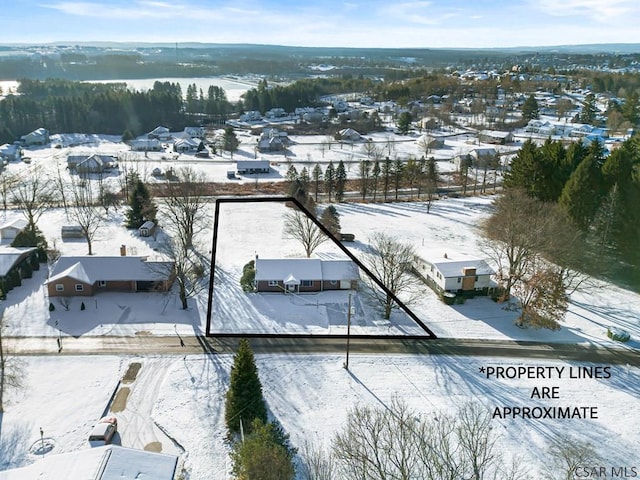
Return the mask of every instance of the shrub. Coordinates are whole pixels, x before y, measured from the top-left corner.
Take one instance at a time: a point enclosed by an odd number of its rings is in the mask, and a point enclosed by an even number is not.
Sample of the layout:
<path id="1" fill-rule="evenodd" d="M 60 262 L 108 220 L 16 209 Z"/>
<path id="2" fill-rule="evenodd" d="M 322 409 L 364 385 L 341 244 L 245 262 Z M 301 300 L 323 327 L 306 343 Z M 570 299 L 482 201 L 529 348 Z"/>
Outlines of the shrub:
<path id="1" fill-rule="evenodd" d="M 255 262 L 256 261 L 252 260 L 246 264 L 243 268 L 243 273 L 240 282 L 242 288 L 244 292 L 250 292 L 254 290 L 255 270 Z"/>
<path id="2" fill-rule="evenodd" d="M 55 307 L 53 303 L 50 302 L 49 307 L 49 311 L 51 312 L 55 311 Z"/>
<path id="3" fill-rule="evenodd" d="M 610 339 L 621 342 L 628 342 L 630 339 L 630 334 L 626 331 L 616 327 L 610 326 L 607 330 L 607 335 Z"/>
<path id="4" fill-rule="evenodd" d="M 83 311 L 86 309 L 84 302 L 81 302 L 80 310 Z"/>

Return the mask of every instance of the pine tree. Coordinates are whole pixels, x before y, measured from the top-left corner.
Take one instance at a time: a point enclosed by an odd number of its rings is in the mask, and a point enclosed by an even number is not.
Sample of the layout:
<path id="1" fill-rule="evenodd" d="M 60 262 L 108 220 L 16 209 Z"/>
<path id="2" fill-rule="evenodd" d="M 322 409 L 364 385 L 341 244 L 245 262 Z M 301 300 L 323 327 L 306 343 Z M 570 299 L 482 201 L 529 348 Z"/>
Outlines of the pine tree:
<path id="1" fill-rule="evenodd" d="M 318 200 L 318 195 L 320 191 L 320 186 L 323 173 L 321 168 L 319 164 L 317 163 L 314 168 L 312 172 L 313 183 L 314 185 L 314 198 L 317 204 Z"/>
<path id="2" fill-rule="evenodd" d="M 532 93 L 525 101 L 522 106 L 522 115 L 524 119 L 529 120 L 535 119 L 539 118 L 539 107 L 534 95 Z"/>
<path id="3" fill-rule="evenodd" d="M 290 164 L 284 178 L 287 185 L 287 189 L 290 189 L 291 185 L 297 180 L 299 179 L 299 175 L 296 168 L 293 164 Z"/>
<path id="4" fill-rule="evenodd" d="M 320 222 L 331 232 L 334 237 L 339 239 L 341 228 L 339 218 L 339 213 L 333 205 L 328 205 L 323 211 L 320 217 Z"/>
<path id="5" fill-rule="evenodd" d="M 141 180 L 137 179 L 129 197 L 129 208 L 125 214 L 126 220 L 125 225 L 129 228 L 137 228 L 148 220 L 155 221 L 157 212 L 157 207 L 153 201 L 151 200 L 149 190 Z"/>
<path id="6" fill-rule="evenodd" d="M 404 166 L 400 158 L 396 158 L 393 164 L 394 190 L 395 188 L 395 200 L 398 200 L 399 192 L 404 173 Z"/>
<path id="7" fill-rule="evenodd" d="M 341 202 L 343 201 L 347 178 L 346 170 L 344 164 L 341 159 L 336 170 L 335 195 L 336 201 Z"/>
<path id="8" fill-rule="evenodd" d="M 234 361 L 230 373 L 230 384 L 226 395 L 225 410 L 225 421 L 230 434 L 239 433 L 241 421 L 245 435 L 249 433 L 254 420 L 259 420 L 265 424 L 267 420 L 267 408 L 263 397 L 261 383 L 259 379 L 253 352 L 247 339 L 240 339 L 238 351 L 234 357 Z"/>
<path id="9" fill-rule="evenodd" d="M 331 160 L 325 171 L 324 178 L 324 189 L 327 194 L 327 201 L 331 203 L 333 191 L 334 193 L 336 179 L 335 174 L 335 169 Z"/>
<path id="10" fill-rule="evenodd" d="M 534 187 L 533 183 L 538 174 L 538 170 L 540 165 L 540 156 L 538 148 L 531 139 L 527 139 L 521 148 L 512 160 L 509 171 L 505 174 L 504 183 L 504 188 L 516 188 L 521 189 L 529 195 L 533 196 Z"/>
<path id="11" fill-rule="evenodd" d="M 306 166 L 302 168 L 302 169 L 299 176 L 299 179 L 304 186 L 305 190 L 309 191 L 310 179 L 310 178 L 308 170 Z"/>
<path id="12" fill-rule="evenodd" d="M 378 191 L 378 185 L 381 173 L 380 164 L 378 160 L 375 160 L 372 170 L 371 175 L 371 189 L 373 192 L 373 202 L 375 202 Z"/>
<path id="13" fill-rule="evenodd" d="M 606 192 L 599 159 L 594 155 L 591 152 L 582 162 L 572 174 L 563 189 L 559 202 L 566 210 L 568 214 L 580 229 L 586 231 L 590 226 Z"/>
<path id="14" fill-rule="evenodd" d="M 386 203 L 388 194 L 391 178 L 393 171 L 393 165 L 392 160 L 388 157 L 386 157 L 383 163 L 382 169 L 383 187 L 384 200 Z"/>
<path id="15" fill-rule="evenodd" d="M 365 201 L 367 196 L 370 179 L 369 178 L 371 174 L 371 164 L 370 160 L 364 160 L 360 162 L 359 170 L 360 176 L 360 193 L 362 196 L 362 200 Z"/>

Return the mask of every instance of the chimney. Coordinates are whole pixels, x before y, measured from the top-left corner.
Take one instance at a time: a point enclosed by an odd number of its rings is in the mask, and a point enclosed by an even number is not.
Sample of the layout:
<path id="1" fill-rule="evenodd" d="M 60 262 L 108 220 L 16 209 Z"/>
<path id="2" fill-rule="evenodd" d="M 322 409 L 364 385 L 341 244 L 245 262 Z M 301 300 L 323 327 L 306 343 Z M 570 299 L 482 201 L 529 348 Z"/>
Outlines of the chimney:
<path id="1" fill-rule="evenodd" d="M 124 244 L 120 246 L 120 255 L 122 256 L 126 256 L 126 244 L 125 246 Z"/>

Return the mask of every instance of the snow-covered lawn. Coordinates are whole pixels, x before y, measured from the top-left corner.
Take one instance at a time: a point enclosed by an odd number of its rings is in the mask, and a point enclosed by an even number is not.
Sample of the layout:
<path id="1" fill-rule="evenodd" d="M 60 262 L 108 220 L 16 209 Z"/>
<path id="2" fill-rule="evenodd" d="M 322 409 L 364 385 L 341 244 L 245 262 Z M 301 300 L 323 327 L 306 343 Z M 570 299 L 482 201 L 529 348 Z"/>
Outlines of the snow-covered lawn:
<path id="1" fill-rule="evenodd" d="M 538 472 L 550 460 L 546 450 L 551 439 L 560 434 L 568 434 L 582 441 L 591 441 L 607 466 L 636 466 L 640 447 L 640 419 L 634 414 L 640 407 L 640 369 L 623 366 L 611 366 L 609 379 L 488 379 L 478 371 L 480 367 L 543 366 L 570 369 L 590 365 L 550 361 L 436 356 L 372 355 L 351 355 L 350 372 L 342 368 L 344 357 L 332 355 L 257 355 L 256 359 L 268 408 L 290 434 L 294 446 L 301 447 L 306 440 L 328 447 L 335 433 L 341 429 L 351 408 L 366 405 L 385 409 L 395 397 L 401 399 L 423 417 L 437 417 L 442 411 L 450 414 L 467 401 L 477 402 L 491 414 L 496 407 L 510 406 L 547 407 L 596 407 L 598 419 L 492 419 L 500 439 L 497 448 L 508 456 L 515 454 L 521 456 L 532 478 L 541 478 Z M 11 394 L 5 415 L 1 416 L 0 469 L 23 466 L 38 459 L 29 449 L 40 440 L 39 427 L 53 448 L 49 455 L 90 447 L 86 439 L 92 425 L 100 416 L 114 388 L 131 361 L 142 363 L 137 381 L 154 380 L 154 390 L 129 398 L 130 417 L 121 416 L 119 443 L 142 449 L 139 422 L 133 423 L 143 412 L 150 412 L 154 421 L 186 451 L 183 460 L 192 480 L 229 478 L 228 446 L 225 441 L 224 400 L 232 359 L 230 355 L 194 355 L 183 357 L 32 357 L 23 359 L 27 373 L 25 390 Z M 533 387 L 559 387 L 559 400 L 531 399 Z"/>

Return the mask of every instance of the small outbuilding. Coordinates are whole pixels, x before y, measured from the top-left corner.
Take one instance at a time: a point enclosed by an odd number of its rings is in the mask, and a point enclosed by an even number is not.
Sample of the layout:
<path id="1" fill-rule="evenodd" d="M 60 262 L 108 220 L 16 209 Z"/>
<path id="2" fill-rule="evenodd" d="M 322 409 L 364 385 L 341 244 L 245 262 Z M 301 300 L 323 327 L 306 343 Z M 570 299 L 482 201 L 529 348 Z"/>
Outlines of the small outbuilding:
<path id="1" fill-rule="evenodd" d="M 153 236 L 154 233 L 156 229 L 156 225 L 154 222 L 150 221 L 146 221 L 140 226 L 138 230 L 139 232 L 139 236 L 144 237 L 148 237 Z"/>
<path id="2" fill-rule="evenodd" d="M 25 229 L 29 222 L 22 218 L 18 218 L 13 220 L 6 222 L 0 226 L 0 239 L 5 240 L 11 240 L 15 239 L 18 234 Z"/>

